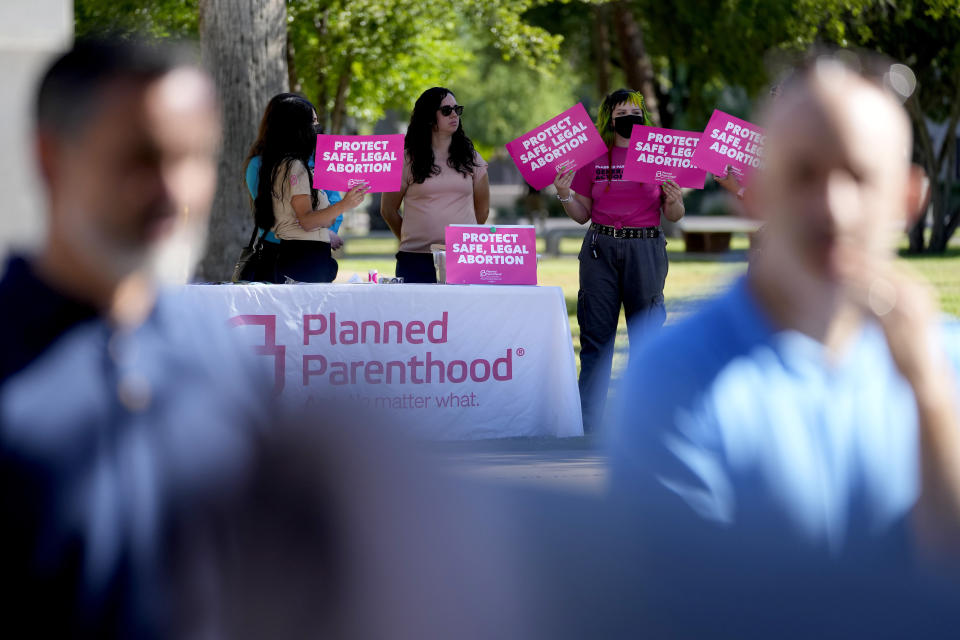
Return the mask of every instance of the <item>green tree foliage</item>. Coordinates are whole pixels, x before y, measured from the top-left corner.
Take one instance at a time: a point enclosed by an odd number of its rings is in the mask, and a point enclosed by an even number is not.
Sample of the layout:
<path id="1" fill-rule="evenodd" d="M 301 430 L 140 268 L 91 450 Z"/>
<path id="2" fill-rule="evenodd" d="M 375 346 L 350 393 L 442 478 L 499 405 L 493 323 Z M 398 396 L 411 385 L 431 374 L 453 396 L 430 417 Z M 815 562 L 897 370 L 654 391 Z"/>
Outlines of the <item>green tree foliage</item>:
<path id="1" fill-rule="evenodd" d="M 75 33 L 78 37 L 106 32 L 118 35 L 125 35 L 136 33 L 161 38 L 198 38 L 198 0 L 74 0 Z"/>
<path id="2" fill-rule="evenodd" d="M 960 223 L 960 207 L 952 199 L 958 167 L 955 135 L 932 137 L 929 124 L 942 124 L 948 131 L 955 132 L 960 116 L 960 0 L 721 0 L 709 3 L 698 0 L 558 0 L 530 11 L 530 21 L 566 38 L 563 52 L 576 72 L 598 80 L 592 96 L 602 95 L 604 83 L 619 85 L 633 61 L 624 59 L 625 48 L 616 46 L 614 22 L 617 10 L 627 5 L 642 28 L 643 46 L 639 53 L 648 57 L 656 78 L 655 90 L 663 126 L 699 130 L 716 106 L 747 117 L 751 98 L 763 97 L 766 86 L 775 81 L 778 61 L 801 53 L 816 43 L 873 49 L 911 66 L 917 77 L 917 90 L 906 105 L 914 125 L 917 157 L 935 182 L 932 194 L 932 223 L 931 250 L 941 252 Z M 924 249 L 923 221 L 911 232 L 911 249 Z M 598 34 L 606 34 L 611 46 L 598 46 Z"/>
<path id="3" fill-rule="evenodd" d="M 933 180 L 931 195 L 932 232 L 926 248 L 924 231 L 927 215 L 923 216 L 910 233 L 910 249 L 916 252 L 926 250 L 942 253 L 960 223 L 960 204 L 955 194 L 954 184 L 958 172 L 957 159 L 956 132 L 960 117 L 960 0 L 900 0 L 863 2 L 859 10 L 848 9 L 841 17 L 847 26 L 847 38 L 851 43 L 878 51 L 910 66 L 916 76 L 916 90 L 906 103 L 915 131 L 915 156 Z M 940 124 L 945 132 L 937 141 L 931 134 L 931 123 Z"/>
<path id="4" fill-rule="evenodd" d="M 421 91 L 435 85 L 449 86 L 468 107 L 468 130 L 482 148 L 489 151 L 580 99 L 591 111 L 607 91 L 625 85 L 638 69 L 652 69 L 652 86 L 663 126 L 696 130 L 704 125 L 714 107 L 748 117 L 752 100 L 762 96 L 771 79 L 771 62 L 820 42 L 878 50 L 910 66 L 917 75 L 917 90 L 907 105 L 916 133 L 916 156 L 933 179 L 931 250 L 942 251 L 960 222 L 960 207 L 953 196 L 958 157 L 954 135 L 932 137 L 929 125 L 936 122 L 954 132 L 960 118 L 960 0 L 722 0 L 707 3 L 696 0 L 468 0 L 287 0 L 290 87 L 305 93 L 317 105 L 320 118 L 330 132 L 343 131 L 349 120 L 363 128 L 373 124 L 390 108 L 406 114 Z M 144 32 L 159 37 L 188 37 L 197 35 L 197 0 L 75 0 L 76 30 L 78 36 L 97 31 Z M 623 10 L 640 26 L 638 37 L 624 43 Z M 925 249 L 922 225 L 910 235 L 913 250 Z"/>
<path id="5" fill-rule="evenodd" d="M 505 154 L 504 145 L 526 131 L 544 122 L 577 102 L 577 87 L 566 77 L 547 70 L 532 68 L 516 59 L 504 61 L 500 52 L 490 47 L 482 47 L 472 53 L 470 61 L 452 80 L 449 86 L 456 94 L 459 102 L 465 105 L 464 127 L 484 157 L 489 158 L 498 153 Z"/>
<path id="6" fill-rule="evenodd" d="M 620 0 L 559 1 L 532 9 L 528 15 L 532 22 L 564 37 L 562 48 L 571 75 L 593 81 L 595 85 L 582 96 L 586 102 L 596 104 L 608 91 L 630 84 L 628 69 L 638 62 L 627 58 L 631 50 L 623 45 L 617 24 L 619 10 L 627 8 L 641 26 L 644 47 L 639 53 L 647 56 L 655 77 L 654 89 L 663 126 L 691 129 L 702 128 L 714 108 L 719 107 L 744 116 L 750 107 L 745 93 L 758 94 L 766 81 L 762 55 L 773 43 L 784 39 L 770 34 L 774 24 L 785 19 L 787 1 L 739 0 L 711 3 L 683 0 L 668 3 L 639 0 L 624 2 Z"/>
<path id="7" fill-rule="evenodd" d="M 463 45 L 468 36 L 480 38 L 494 47 L 502 58 L 532 68 L 548 67 L 557 63 L 560 38 L 525 22 L 521 16 L 531 3 L 523 0 L 466 0 L 454 3 L 443 0 L 288 0 L 289 33 L 293 65 L 291 85 L 304 91 L 317 105 L 320 118 L 330 132 L 343 130 L 346 116 L 369 123 L 376 121 L 390 108 L 408 111 L 416 97 L 425 89 L 437 85 L 447 86 L 466 69 L 473 56 Z"/>

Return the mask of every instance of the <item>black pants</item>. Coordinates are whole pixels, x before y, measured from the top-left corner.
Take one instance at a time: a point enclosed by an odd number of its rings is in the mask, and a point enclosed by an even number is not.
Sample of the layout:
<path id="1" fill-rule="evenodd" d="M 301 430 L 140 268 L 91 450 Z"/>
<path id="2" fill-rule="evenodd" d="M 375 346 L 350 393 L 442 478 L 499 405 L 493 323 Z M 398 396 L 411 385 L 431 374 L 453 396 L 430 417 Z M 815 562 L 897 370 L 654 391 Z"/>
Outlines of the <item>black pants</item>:
<path id="1" fill-rule="evenodd" d="M 396 276 L 404 278 L 404 283 L 428 283 L 432 284 L 437 283 L 436 274 L 432 253 L 422 253 L 399 251 L 396 255 Z"/>
<path id="2" fill-rule="evenodd" d="M 668 268 L 665 238 L 615 238 L 589 230 L 586 235 L 579 255 L 580 264 L 577 315 L 580 331 L 580 370 L 579 385 L 585 432 L 595 430 L 602 422 L 611 372 L 615 338 L 621 305 L 624 309 L 628 327 L 631 331 L 640 326 L 660 327 L 666 318 L 663 290 Z"/>
<path id="3" fill-rule="evenodd" d="M 302 240 L 282 240 L 277 258 L 276 277 L 275 283 L 284 283 L 287 278 L 300 282 L 332 282 L 336 277 L 338 270 L 338 263 L 331 257 L 331 246 L 329 242 Z"/>

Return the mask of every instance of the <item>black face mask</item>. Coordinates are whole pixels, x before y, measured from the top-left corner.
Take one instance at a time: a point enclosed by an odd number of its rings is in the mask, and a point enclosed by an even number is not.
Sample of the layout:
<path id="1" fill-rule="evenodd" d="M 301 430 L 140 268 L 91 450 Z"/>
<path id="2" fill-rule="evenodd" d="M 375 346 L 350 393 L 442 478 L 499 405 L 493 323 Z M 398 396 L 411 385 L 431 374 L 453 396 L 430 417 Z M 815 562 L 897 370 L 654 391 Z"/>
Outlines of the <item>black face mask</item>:
<path id="1" fill-rule="evenodd" d="M 318 123 L 313 125 L 315 135 L 321 135 L 324 133 L 323 126 Z"/>
<path id="2" fill-rule="evenodd" d="M 644 117 L 641 115 L 627 115 L 614 118 L 614 128 L 617 133 L 624 138 L 629 139 L 634 125 L 641 125 L 645 124 Z"/>

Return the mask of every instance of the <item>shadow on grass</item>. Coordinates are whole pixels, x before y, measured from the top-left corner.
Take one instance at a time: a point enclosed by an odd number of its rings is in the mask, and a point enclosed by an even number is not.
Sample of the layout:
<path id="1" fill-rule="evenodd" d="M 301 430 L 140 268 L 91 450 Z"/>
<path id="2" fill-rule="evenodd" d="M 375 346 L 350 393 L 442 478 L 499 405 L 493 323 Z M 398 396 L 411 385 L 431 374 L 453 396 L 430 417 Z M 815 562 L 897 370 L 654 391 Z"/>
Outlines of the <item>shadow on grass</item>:
<path id="1" fill-rule="evenodd" d="M 668 298 L 665 302 L 669 323 L 672 319 L 672 315 L 685 315 L 697 310 L 706 302 L 717 294 L 710 294 L 701 296 L 691 296 Z M 577 301 L 576 297 L 570 296 L 565 296 L 567 314 L 570 318 L 572 323 L 576 322 L 577 305 Z"/>
<path id="2" fill-rule="evenodd" d="M 698 296 L 690 296 L 667 299 L 665 303 L 668 317 L 668 322 L 675 320 L 675 316 L 684 316 L 700 309 L 706 303 L 720 293 Z"/>
<path id="3" fill-rule="evenodd" d="M 906 248 L 901 248 L 898 252 L 899 257 L 909 260 L 920 259 L 943 258 L 956 258 L 960 257 L 960 247 L 953 246 L 948 248 L 944 253 L 933 253 L 929 252 L 917 253 L 910 253 Z"/>
<path id="4" fill-rule="evenodd" d="M 667 255 L 670 262 L 696 263 L 739 262 L 746 262 L 748 254 L 747 249 L 732 249 L 724 252 L 706 253 L 687 252 L 681 249 L 676 249 L 668 248 Z M 557 256 L 550 256 L 551 259 L 564 258 L 568 258 L 577 259 L 577 253 L 562 253 Z"/>
<path id="5" fill-rule="evenodd" d="M 748 253 L 743 249 L 732 249 L 728 251 L 717 253 L 693 253 L 682 251 L 668 251 L 668 258 L 670 262 L 685 263 L 706 263 L 729 262 L 746 262 Z"/>
<path id="6" fill-rule="evenodd" d="M 433 450 L 446 453 L 477 452 L 523 452 L 546 451 L 589 451 L 598 449 L 599 439 L 596 434 L 589 434 L 584 436 L 560 438 L 553 436 L 526 436 L 467 441 L 423 442 L 425 450 Z"/>

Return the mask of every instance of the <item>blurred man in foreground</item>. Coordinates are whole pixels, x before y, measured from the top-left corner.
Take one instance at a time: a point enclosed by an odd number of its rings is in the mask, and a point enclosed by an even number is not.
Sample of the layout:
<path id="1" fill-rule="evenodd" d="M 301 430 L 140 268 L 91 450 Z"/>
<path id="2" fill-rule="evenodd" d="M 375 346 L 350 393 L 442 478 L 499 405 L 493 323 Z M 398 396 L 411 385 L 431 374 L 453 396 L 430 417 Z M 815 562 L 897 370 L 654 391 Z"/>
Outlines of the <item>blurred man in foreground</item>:
<path id="1" fill-rule="evenodd" d="M 33 637 L 148 637 L 162 635 L 169 614 L 162 541 L 180 506 L 227 481 L 243 466 L 252 427 L 266 404 L 256 372 L 245 364 L 240 352 L 207 322 L 163 291 L 160 284 L 167 259 L 182 259 L 182 244 L 200 245 L 214 191 L 220 131 L 218 103 L 212 81 L 179 53 L 136 43 L 81 42 L 54 62 L 41 81 L 36 104 L 36 152 L 48 197 L 48 233 L 36 255 L 11 259 L 0 282 L 0 517 L 0 579 L 8 628 L 28 629 Z"/>
<path id="2" fill-rule="evenodd" d="M 524 609 L 502 561 L 493 513 L 447 479 L 431 479 L 425 465 L 376 424 L 384 417 L 329 405 L 318 419 L 279 406 L 248 349 L 232 341 L 220 318 L 205 318 L 160 283 L 200 246 L 214 189 L 220 128 L 216 95 L 210 79 L 175 52 L 134 42 L 81 42 L 53 63 L 41 82 L 37 104 L 36 152 L 49 197 L 49 235 L 37 254 L 11 260 L 0 283 L 0 585 L 6 628 L 27 630 L 30 637 L 225 638 L 530 638 L 518 622 Z M 390 430 L 403 429 L 393 417 Z"/>
<path id="3" fill-rule="evenodd" d="M 960 547 L 960 390 L 960 327 L 937 316 L 933 295 L 894 264 L 894 244 L 920 200 L 921 174 L 910 165 L 910 124 L 901 106 L 880 86 L 831 57 L 820 57 L 788 79 L 766 116 L 766 168 L 756 176 L 746 204 L 766 220 L 764 251 L 745 278 L 691 317 L 668 328 L 646 345 L 624 379 L 629 405 L 622 408 L 612 441 L 613 490 L 623 509 L 636 514 L 638 536 L 650 550 L 663 551 L 662 573 L 647 565 L 650 575 L 669 575 L 674 585 L 695 585 L 714 596 L 715 614 L 738 597 L 758 602 L 749 615 L 727 617 L 725 621 L 760 623 L 780 606 L 763 607 L 781 589 L 795 611 L 830 612 L 863 622 L 853 603 L 857 591 L 842 578 L 856 579 L 889 569 L 908 571 L 918 553 L 957 560 Z M 680 591 L 661 585 L 665 600 L 683 601 Z M 798 620 L 815 625 L 824 621 L 808 614 Z M 877 580 L 878 592 L 896 581 Z"/>

